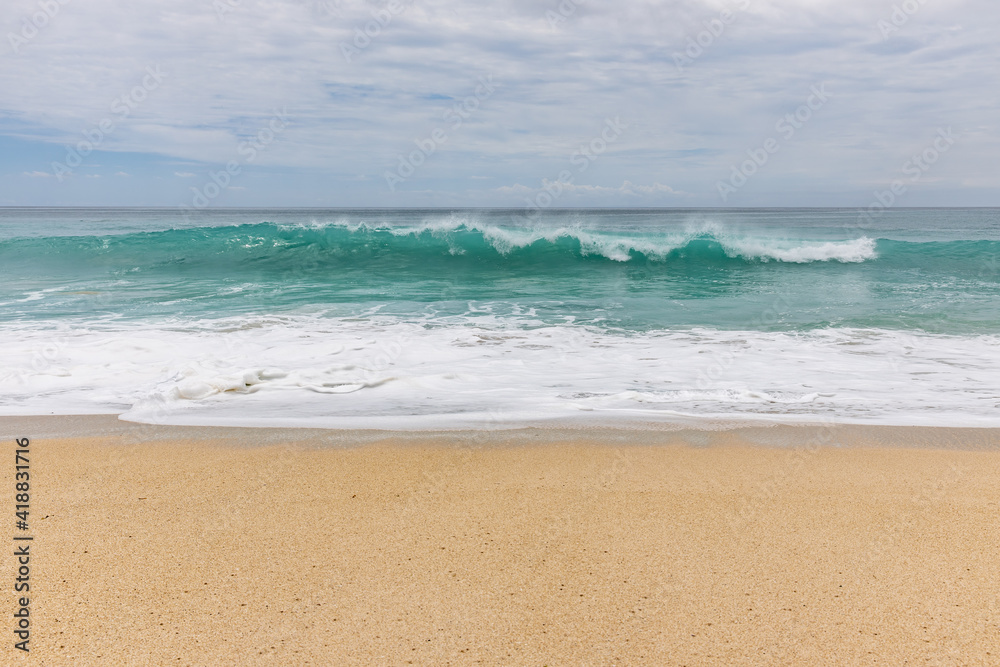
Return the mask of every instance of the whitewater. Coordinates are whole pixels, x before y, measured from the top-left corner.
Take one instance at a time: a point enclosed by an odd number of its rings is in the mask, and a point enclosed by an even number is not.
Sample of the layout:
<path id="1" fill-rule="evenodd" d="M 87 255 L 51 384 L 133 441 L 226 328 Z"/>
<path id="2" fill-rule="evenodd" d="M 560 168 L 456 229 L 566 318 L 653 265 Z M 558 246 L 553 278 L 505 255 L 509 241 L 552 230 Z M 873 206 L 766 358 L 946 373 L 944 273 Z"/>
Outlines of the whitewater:
<path id="1" fill-rule="evenodd" d="M 110 414 L 145 423 L 383 429 L 512 428 L 529 424 L 686 426 L 741 422 L 825 422 L 1000 427 L 1000 212 L 992 209 L 899 209 L 861 230 L 854 210 L 553 211 L 531 218 L 516 210 L 397 211 L 237 210 L 207 212 L 194 219 L 166 209 L 1 209 L 0 222 L 0 415 Z"/>

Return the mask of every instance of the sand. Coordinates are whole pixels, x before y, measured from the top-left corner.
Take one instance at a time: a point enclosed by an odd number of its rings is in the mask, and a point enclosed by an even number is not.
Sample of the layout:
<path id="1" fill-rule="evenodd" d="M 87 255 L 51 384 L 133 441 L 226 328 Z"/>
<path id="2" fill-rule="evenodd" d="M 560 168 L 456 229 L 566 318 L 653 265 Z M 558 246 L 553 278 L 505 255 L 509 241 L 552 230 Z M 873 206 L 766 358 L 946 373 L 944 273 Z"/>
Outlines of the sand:
<path id="1" fill-rule="evenodd" d="M 130 426 L 104 418 L 0 419 L 1 433 L 31 438 L 32 629 L 30 657 L 13 648 L 13 556 L 3 558 L 3 664 L 85 665 L 154 664 L 199 665 L 1000 665 L 1000 459 L 997 432 L 929 429 L 797 428 L 661 433 L 531 431 L 413 436 Z M 0 468 L 2 489 L 12 489 L 13 454 Z M 13 514 L 12 492 L 3 492 L 4 509 Z"/>

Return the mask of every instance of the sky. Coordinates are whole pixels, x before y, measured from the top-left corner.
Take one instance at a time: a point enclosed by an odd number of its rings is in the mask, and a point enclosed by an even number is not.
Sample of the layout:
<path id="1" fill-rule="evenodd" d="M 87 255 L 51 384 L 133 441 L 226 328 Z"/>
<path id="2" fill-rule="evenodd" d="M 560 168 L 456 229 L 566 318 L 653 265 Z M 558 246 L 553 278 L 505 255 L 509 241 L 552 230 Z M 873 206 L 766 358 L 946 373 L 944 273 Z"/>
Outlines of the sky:
<path id="1" fill-rule="evenodd" d="M 0 206 L 333 207 L 631 207 L 870 206 L 1000 206 L 1000 84 L 1000 7 L 995 0 L 496 0 L 486 3 L 422 0 L 3 0 L 0 17 Z"/>

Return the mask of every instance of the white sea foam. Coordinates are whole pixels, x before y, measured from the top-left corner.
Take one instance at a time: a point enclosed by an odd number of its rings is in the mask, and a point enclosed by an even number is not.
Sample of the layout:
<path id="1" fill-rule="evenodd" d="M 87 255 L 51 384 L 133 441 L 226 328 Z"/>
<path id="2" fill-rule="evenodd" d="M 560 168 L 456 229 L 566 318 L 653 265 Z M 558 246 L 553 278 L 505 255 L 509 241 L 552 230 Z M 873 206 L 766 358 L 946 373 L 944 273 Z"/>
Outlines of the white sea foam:
<path id="1" fill-rule="evenodd" d="M 974 426 L 1000 426 L 1000 338 L 915 335 L 879 330 L 830 329 L 803 334 L 700 330 L 621 335 L 578 326 L 544 326 L 526 319 L 505 321 L 486 314 L 418 323 L 378 316 L 344 319 L 285 317 L 133 325 L 81 323 L 43 330 L 9 323 L 0 329 L 0 414 L 122 413 L 127 420 L 176 424 L 289 425 L 352 428 L 428 428 L 510 426 L 556 419 L 668 422 L 689 418 L 800 421 L 827 419 L 857 423 Z"/>
<path id="2" fill-rule="evenodd" d="M 765 261 L 777 261 L 793 263 L 802 263 L 832 261 L 847 263 L 858 263 L 877 258 L 876 243 L 871 238 L 864 237 L 847 241 L 783 243 L 779 241 L 765 242 L 756 238 L 726 239 L 720 242 L 729 257 L 740 257 Z"/>
<path id="3" fill-rule="evenodd" d="M 719 242 L 728 257 L 752 260 L 796 263 L 827 262 L 859 263 L 877 258 L 876 241 L 868 237 L 831 241 L 759 236 L 735 231 L 714 223 L 691 224 L 680 230 L 651 234 L 643 229 L 614 231 L 590 229 L 581 225 L 500 225 L 479 220 L 472 215 L 453 215 L 408 224 L 382 224 L 374 222 L 338 220 L 323 224 L 314 224 L 312 228 L 337 227 L 353 233 L 380 232 L 399 237 L 429 235 L 446 239 L 463 232 L 478 233 L 498 254 L 507 255 L 542 241 L 553 243 L 566 239 L 578 241 L 583 255 L 602 256 L 613 261 L 626 262 L 632 258 L 632 253 L 640 253 L 651 259 L 659 260 L 697 240 L 710 240 Z M 453 254 L 462 254 L 457 248 Z"/>

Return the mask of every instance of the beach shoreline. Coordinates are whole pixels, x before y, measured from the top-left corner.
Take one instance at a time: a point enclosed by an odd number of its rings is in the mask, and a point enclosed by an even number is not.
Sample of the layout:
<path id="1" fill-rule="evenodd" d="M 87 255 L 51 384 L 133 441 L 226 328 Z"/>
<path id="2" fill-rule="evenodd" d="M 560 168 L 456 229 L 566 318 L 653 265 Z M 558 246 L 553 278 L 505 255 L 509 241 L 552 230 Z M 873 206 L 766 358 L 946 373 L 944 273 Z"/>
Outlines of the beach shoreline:
<path id="1" fill-rule="evenodd" d="M 831 442 L 811 445 L 818 431 L 803 427 L 726 431 L 677 431 L 648 435 L 580 431 L 425 434 L 357 434 L 285 430 L 142 426 L 102 417 L 0 418 L 0 433 L 31 439 L 33 561 L 32 654 L 46 664 L 861 664 L 926 660 L 938 664 L 988 664 L 1000 651 L 997 629 L 1000 567 L 994 559 L 1000 499 L 998 431 L 837 427 Z M 14 484 L 12 464 L 1 470 L 5 489 Z M 9 641 L 1 653 L 25 662 Z M 938 446 L 912 446 L 938 438 Z"/>
<path id="2" fill-rule="evenodd" d="M 579 442 L 612 445 L 683 445 L 696 447 L 723 446 L 735 444 L 781 448 L 860 447 L 988 451 L 1000 449 L 1000 428 L 984 427 L 924 426 L 838 423 L 834 422 L 796 423 L 738 420 L 689 419 L 676 423 L 622 422 L 616 425 L 597 425 L 584 421 L 554 421 L 550 425 L 528 424 L 510 424 L 502 427 L 406 430 L 388 428 L 342 429 L 302 426 L 257 427 L 152 424 L 122 420 L 115 414 L 85 414 L 81 415 L 46 415 L 0 416 L 0 438 L 30 437 L 52 439 L 107 437 L 132 442 L 163 441 L 224 442 L 229 446 L 253 447 L 292 443 L 305 447 L 356 447 L 380 443 L 405 444 L 498 445 Z"/>

